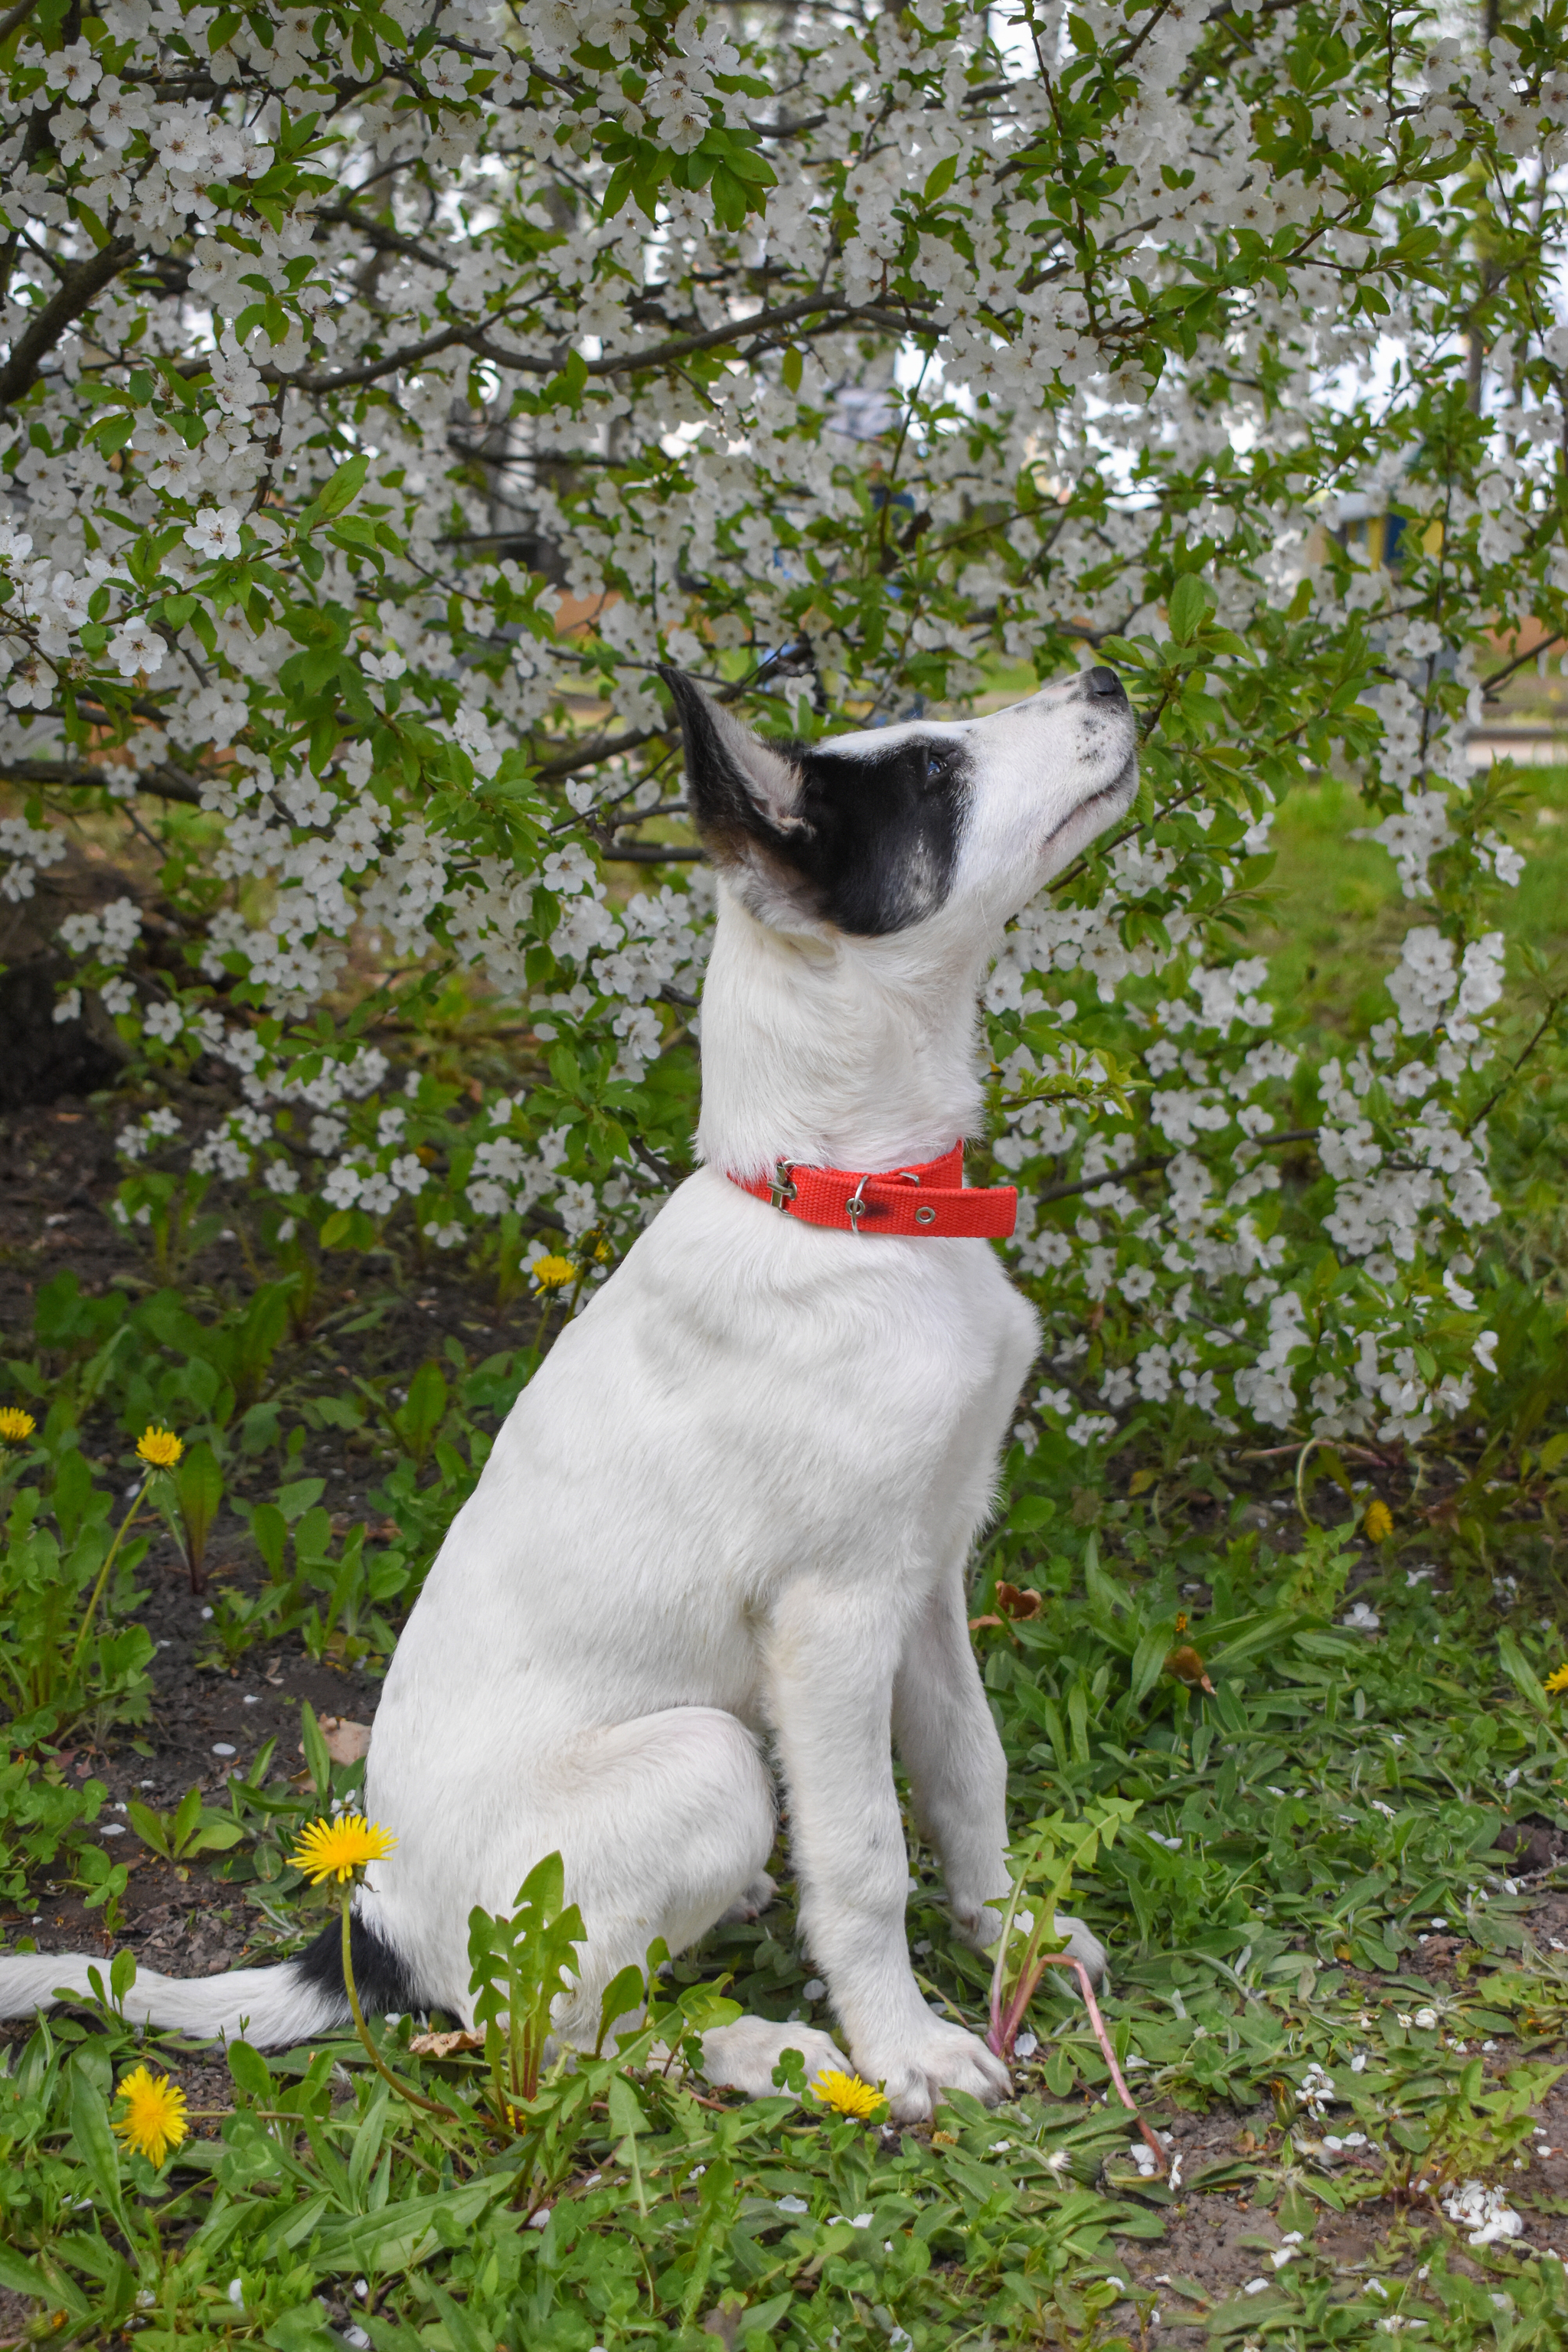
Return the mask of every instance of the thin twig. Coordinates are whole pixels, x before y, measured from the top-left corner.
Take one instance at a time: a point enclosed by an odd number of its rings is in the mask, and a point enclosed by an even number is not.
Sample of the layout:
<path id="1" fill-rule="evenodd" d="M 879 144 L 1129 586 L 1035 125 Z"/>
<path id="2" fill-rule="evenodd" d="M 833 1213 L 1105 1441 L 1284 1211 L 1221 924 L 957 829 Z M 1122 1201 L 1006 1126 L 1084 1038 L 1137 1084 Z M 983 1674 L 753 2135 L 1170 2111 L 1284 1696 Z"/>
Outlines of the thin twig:
<path id="1" fill-rule="evenodd" d="M 1494 698 L 1492 689 L 1505 681 L 1528 661 L 1535 658 L 1563 640 L 1563 632 L 1558 631 L 1538 642 L 1479 682 L 1484 700 Z"/>
<path id="2" fill-rule="evenodd" d="M 1568 992 L 1563 992 L 1552 997 L 1537 1029 L 1513 1064 L 1500 1081 L 1480 1108 L 1476 1112 L 1460 1131 L 1466 1138 L 1489 1116 L 1531 1057 L 1568 998 Z"/>

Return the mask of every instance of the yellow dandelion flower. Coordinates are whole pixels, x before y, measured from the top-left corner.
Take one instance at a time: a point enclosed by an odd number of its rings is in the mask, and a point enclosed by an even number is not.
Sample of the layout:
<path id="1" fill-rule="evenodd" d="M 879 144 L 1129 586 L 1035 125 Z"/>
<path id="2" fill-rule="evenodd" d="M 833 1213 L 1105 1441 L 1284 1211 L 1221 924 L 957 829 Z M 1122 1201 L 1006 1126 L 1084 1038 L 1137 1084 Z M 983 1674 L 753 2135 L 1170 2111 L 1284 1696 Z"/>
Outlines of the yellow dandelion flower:
<path id="1" fill-rule="evenodd" d="M 1373 1498 L 1366 1507 L 1362 1523 L 1363 1533 L 1369 1542 L 1376 1544 L 1385 1541 L 1394 1532 L 1394 1518 L 1388 1507 L 1380 1498 Z"/>
<path id="2" fill-rule="evenodd" d="M 16 1407 L 2 1407 L 0 1411 L 0 1443 L 16 1444 L 24 1443 L 34 1432 L 36 1425 L 35 1417 L 23 1409 Z"/>
<path id="3" fill-rule="evenodd" d="M 124 2077 L 118 2086 L 117 2097 L 125 2103 L 124 2112 L 114 2119 L 112 2128 L 132 2150 L 145 2155 L 154 2166 L 161 2166 L 169 2151 L 178 2147 L 188 2136 L 185 2092 L 166 2076 L 154 2076 L 144 2063 Z"/>
<path id="4" fill-rule="evenodd" d="M 1543 1686 L 1548 1695 L 1559 1695 L 1568 1691 L 1568 1663 L 1555 1669 L 1545 1680 Z"/>
<path id="5" fill-rule="evenodd" d="M 543 1255 L 534 1262 L 531 1270 L 535 1286 L 543 1291 L 562 1287 L 575 1279 L 577 1270 L 571 1260 L 563 1255 L 551 1254 Z"/>
<path id="6" fill-rule="evenodd" d="M 150 1468 L 159 1470 L 171 1470 L 176 1466 L 183 1455 L 184 1448 L 183 1441 L 171 1432 L 150 1425 L 137 1443 L 135 1451 L 139 1458 Z"/>
<path id="7" fill-rule="evenodd" d="M 317 1820 L 300 1832 L 298 1847 L 289 1859 L 291 1865 L 307 1874 L 314 1885 L 334 1876 L 340 1885 L 353 1878 L 358 1871 L 390 1853 L 398 1842 L 393 1834 L 360 1815 L 344 1814 L 334 1820 Z"/>
<path id="8" fill-rule="evenodd" d="M 882 2093 L 858 2076 L 836 2069 L 826 2069 L 811 2085 L 812 2095 L 820 2105 L 833 2113 L 869 2120 L 885 2103 Z"/>

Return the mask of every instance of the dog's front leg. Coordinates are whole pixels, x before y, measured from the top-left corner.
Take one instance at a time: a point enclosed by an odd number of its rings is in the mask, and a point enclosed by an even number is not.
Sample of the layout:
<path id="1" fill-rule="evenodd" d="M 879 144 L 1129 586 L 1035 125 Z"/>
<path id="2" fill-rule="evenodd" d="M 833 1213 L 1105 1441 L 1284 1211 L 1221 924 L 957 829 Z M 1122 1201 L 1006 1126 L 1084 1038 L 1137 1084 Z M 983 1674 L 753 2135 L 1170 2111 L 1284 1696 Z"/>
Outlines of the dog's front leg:
<path id="1" fill-rule="evenodd" d="M 955 2087 L 989 2103 L 1007 2095 L 1007 2071 L 973 2034 L 931 2014 L 913 1979 L 906 1941 L 907 1853 L 892 1774 L 891 1729 L 892 1691 L 902 1633 L 886 1599 L 862 1584 L 847 1596 L 809 1577 L 794 1583 L 774 1613 L 769 1660 L 772 1710 L 787 1790 L 804 1943 L 825 1975 L 855 2063 L 864 2077 L 884 2084 L 895 2121 L 918 2121 L 929 2116 L 942 2090 Z"/>
<path id="2" fill-rule="evenodd" d="M 917 1826 L 941 1860 L 952 1916 L 965 1939 L 983 1948 L 1001 1932 L 1000 1910 L 1008 1892 L 1005 1756 L 983 1687 L 967 1626 L 962 1571 L 954 1568 L 932 1591 L 927 1608 L 909 1635 L 894 1685 L 892 1729 L 895 1747 L 909 1774 Z"/>
<path id="3" fill-rule="evenodd" d="M 910 1634 L 894 1687 L 893 1725 L 894 1742 L 908 1771 L 917 1824 L 941 1860 L 952 1919 L 964 1940 L 978 1949 L 989 1948 L 1002 1930 L 1001 1908 L 1008 1895 L 1005 1758 L 984 1692 L 968 1630 L 962 1569 L 955 1567 L 933 1592 L 925 1612 Z M 1081 1920 L 1058 1912 L 1055 1928 L 1096 1982 L 1106 1971 L 1106 1949 Z"/>

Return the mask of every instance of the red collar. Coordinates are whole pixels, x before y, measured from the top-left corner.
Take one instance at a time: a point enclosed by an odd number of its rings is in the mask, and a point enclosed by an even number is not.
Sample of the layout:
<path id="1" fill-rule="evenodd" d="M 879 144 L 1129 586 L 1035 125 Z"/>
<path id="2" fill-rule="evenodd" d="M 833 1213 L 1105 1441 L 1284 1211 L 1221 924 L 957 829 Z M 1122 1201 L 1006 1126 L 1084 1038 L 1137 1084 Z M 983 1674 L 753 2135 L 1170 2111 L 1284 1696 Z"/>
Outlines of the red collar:
<path id="1" fill-rule="evenodd" d="M 795 1219 L 831 1229 L 899 1236 L 1007 1238 L 1015 1231 L 1017 1194 L 1015 1187 L 965 1188 L 963 1176 L 963 1147 L 962 1140 L 941 1159 L 881 1173 L 836 1170 L 779 1160 L 773 1181 L 730 1176 L 740 1188 Z"/>

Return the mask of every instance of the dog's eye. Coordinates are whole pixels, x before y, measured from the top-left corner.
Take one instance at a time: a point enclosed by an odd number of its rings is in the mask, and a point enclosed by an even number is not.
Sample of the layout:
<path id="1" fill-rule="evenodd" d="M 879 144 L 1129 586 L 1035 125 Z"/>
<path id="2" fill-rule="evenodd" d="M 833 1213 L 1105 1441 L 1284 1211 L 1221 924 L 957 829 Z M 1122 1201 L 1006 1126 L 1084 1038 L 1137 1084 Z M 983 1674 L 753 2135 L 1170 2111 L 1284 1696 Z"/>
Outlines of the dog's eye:
<path id="1" fill-rule="evenodd" d="M 928 782 L 934 782 L 942 779 L 948 771 L 952 756 L 952 746 L 928 746 L 926 756 L 925 779 Z"/>

